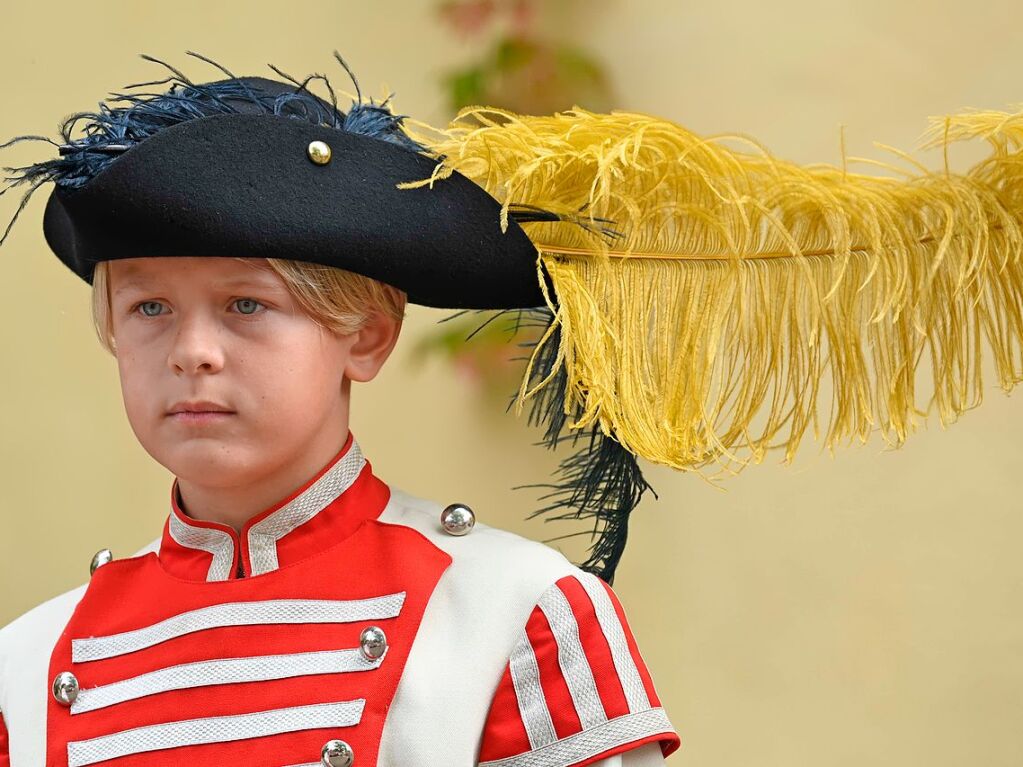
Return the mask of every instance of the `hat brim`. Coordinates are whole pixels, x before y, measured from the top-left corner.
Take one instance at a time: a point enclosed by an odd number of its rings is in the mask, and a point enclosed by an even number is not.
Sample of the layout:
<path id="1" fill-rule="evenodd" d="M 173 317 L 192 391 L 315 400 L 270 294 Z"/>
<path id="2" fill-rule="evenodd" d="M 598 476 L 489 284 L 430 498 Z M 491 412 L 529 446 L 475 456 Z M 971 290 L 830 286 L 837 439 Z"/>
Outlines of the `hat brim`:
<path id="1" fill-rule="evenodd" d="M 384 141 L 278 115 L 233 113 L 204 117 L 169 126 L 128 150 L 78 189 L 55 186 L 48 201 L 43 221 L 46 241 L 62 262 L 90 284 L 95 263 L 110 259 L 162 256 L 229 256 L 297 259 L 342 268 L 394 285 L 407 293 L 410 302 L 438 308 L 501 309 L 533 307 L 545 304 L 537 274 L 537 250 L 520 226 L 510 219 L 506 232 L 500 228 L 500 204 L 479 185 L 456 173 L 427 187 L 399 189 L 398 183 L 424 179 L 433 172 L 436 160 Z M 330 162 L 316 165 L 306 153 L 312 141 L 324 141 L 331 149 Z"/>

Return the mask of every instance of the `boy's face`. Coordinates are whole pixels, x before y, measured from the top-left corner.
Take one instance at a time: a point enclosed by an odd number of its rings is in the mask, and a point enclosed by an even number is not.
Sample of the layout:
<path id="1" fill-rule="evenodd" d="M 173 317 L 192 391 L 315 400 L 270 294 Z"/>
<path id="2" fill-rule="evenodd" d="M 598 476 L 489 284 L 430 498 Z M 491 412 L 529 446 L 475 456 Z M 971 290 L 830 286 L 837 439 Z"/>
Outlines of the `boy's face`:
<path id="1" fill-rule="evenodd" d="M 367 330 L 345 335 L 329 332 L 302 311 L 281 278 L 260 259 L 241 261 L 224 257 L 166 257 L 111 260 L 109 267 L 112 326 L 125 409 L 133 431 L 151 456 L 181 479 L 211 487 L 230 487 L 263 479 L 274 471 L 286 471 L 317 445 L 322 452 L 339 449 L 347 433 L 349 380 L 370 380 L 382 364 L 397 337 L 396 323 L 391 323 L 394 338 L 386 339 L 387 328 L 370 324 Z M 225 412 L 191 412 L 213 409 Z"/>

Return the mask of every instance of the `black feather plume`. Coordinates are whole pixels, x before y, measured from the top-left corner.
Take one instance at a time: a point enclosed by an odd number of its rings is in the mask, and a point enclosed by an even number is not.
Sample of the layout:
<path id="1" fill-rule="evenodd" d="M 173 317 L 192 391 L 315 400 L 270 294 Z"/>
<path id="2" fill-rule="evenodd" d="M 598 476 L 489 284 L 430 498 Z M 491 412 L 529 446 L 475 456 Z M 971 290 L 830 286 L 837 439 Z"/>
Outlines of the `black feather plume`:
<path id="1" fill-rule="evenodd" d="M 560 327 L 553 327 L 551 335 L 537 353 L 527 384 L 531 388 L 551 375 L 552 379 L 532 396 L 528 413 L 528 424 L 542 428 L 542 438 L 538 444 L 553 450 L 568 441 L 572 452 L 560 461 L 553 482 L 521 485 L 516 488 L 539 488 L 549 490 L 538 499 L 545 504 L 529 514 L 527 518 L 545 515 L 545 521 L 592 519 L 592 532 L 582 531 L 545 540 L 549 542 L 586 533 L 597 539 L 580 567 L 612 584 L 626 545 L 630 516 L 647 490 L 656 493 L 643 476 L 637 457 L 596 425 L 587 430 L 575 430 L 566 434 L 567 423 L 581 415 L 581 406 L 577 405 L 574 413 L 565 413 L 567 376 L 565 368 L 557 363 L 557 353 L 560 342 Z M 524 329 L 534 329 L 534 337 L 541 338 L 554 322 L 554 313 L 546 307 L 504 311 L 495 313 L 470 335 L 501 316 L 510 315 L 512 319 L 510 330 L 517 334 Z M 527 349 L 535 348 L 535 340 L 518 344 Z M 513 395 L 508 404 L 509 410 L 517 397 Z"/>

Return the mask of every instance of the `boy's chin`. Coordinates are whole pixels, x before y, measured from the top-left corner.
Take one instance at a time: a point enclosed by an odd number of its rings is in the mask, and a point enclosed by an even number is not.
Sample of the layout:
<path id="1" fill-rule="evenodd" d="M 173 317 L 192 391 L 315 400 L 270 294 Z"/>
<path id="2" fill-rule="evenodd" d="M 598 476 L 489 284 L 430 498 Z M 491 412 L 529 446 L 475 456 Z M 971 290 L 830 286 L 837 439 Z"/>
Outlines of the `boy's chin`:
<path id="1" fill-rule="evenodd" d="M 252 450 L 247 446 L 213 440 L 192 440 L 185 444 L 176 445 L 162 450 L 159 454 L 149 453 L 162 465 L 179 479 L 208 486 L 232 486 L 248 481 L 255 475 L 259 475 L 266 458 L 265 451 Z"/>

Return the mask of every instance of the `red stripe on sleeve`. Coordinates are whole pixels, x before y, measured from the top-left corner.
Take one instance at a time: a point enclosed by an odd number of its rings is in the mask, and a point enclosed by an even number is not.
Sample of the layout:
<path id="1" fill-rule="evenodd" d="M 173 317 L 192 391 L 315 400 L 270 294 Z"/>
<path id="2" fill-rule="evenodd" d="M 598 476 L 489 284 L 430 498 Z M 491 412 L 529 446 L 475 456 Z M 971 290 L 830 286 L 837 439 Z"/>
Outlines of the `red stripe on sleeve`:
<path id="1" fill-rule="evenodd" d="M 9 741 L 7 729 L 3 717 L 2 713 L 0 713 L 0 767 L 10 767 Z"/>
<path id="2" fill-rule="evenodd" d="M 624 630 L 630 652 L 636 664 L 652 707 L 660 707 L 661 703 L 656 693 L 650 673 L 639 651 L 637 643 L 627 619 L 624 609 L 613 589 L 604 582 L 600 581 L 610 598 Z"/>
<path id="3" fill-rule="evenodd" d="M 559 662 L 557 642 L 546 617 L 540 608 L 536 607 L 529 618 L 526 631 L 537 659 L 541 684 L 554 727 L 557 738 L 561 739 L 581 731 L 582 727 Z"/>
<path id="4" fill-rule="evenodd" d="M 572 608 L 579 627 L 580 640 L 590 665 L 605 712 L 609 719 L 629 713 L 627 700 L 606 638 L 601 628 L 592 602 L 580 582 L 574 577 L 569 576 L 558 581 L 558 585 L 566 596 Z"/>
<path id="5" fill-rule="evenodd" d="M 479 761 L 495 760 L 507 756 L 530 751 L 530 745 L 526 731 L 521 719 L 516 696 L 510 674 L 510 668 L 506 665 L 503 675 L 493 698 L 482 736 Z"/>

